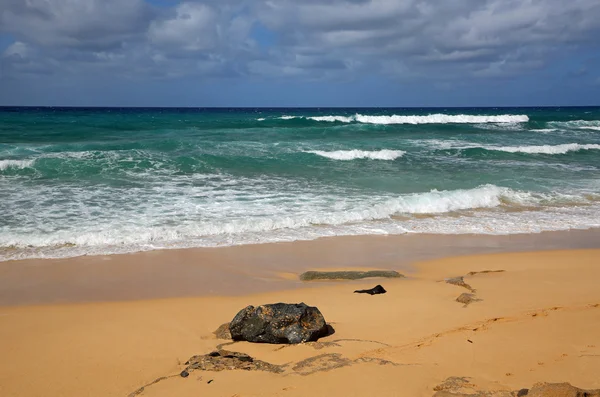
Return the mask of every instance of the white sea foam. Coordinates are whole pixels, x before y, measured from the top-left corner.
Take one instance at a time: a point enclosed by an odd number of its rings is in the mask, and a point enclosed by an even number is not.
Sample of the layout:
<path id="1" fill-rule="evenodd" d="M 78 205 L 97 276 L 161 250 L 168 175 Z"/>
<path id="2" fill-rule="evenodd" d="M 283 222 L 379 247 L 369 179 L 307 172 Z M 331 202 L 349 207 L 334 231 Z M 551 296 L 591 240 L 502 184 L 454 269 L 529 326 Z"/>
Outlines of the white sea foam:
<path id="1" fill-rule="evenodd" d="M 564 154 L 569 152 L 585 150 L 600 150 L 600 144 L 582 144 L 574 143 L 555 145 L 520 146 L 503 146 L 483 145 L 461 141 L 455 141 L 430 140 L 426 141 L 423 141 L 423 144 L 438 149 L 446 150 L 451 149 L 461 150 L 468 149 L 482 149 L 492 151 L 498 151 L 512 153 L 545 154 Z"/>
<path id="2" fill-rule="evenodd" d="M 551 145 L 529 146 L 522 146 L 514 147 L 506 146 L 502 147 L 486 146 L 482 147 L 488 150 L 503 151 L 503 152 L 518 153 L 541 154 L 564 154 L 568 152 L 584 150 L 600 150 L 600 145 L 596 144 L 585 144 L 569 143 L 571 144 Z"/>
<path id="3" fill-rule="evenodd" d="M 542 133 L 555 132 L 560 130 L 556 128 L 546 128 L 544 129 L 532 129 L 529 131 L 534 132 L 538 132 Z"/>
<path id="4" fill-rule="evenodd" d="M 355 121 L 354 117 L 350 116 L 349 117 L 345 116 L 316 116 L 312 117 L 306 117 L 309 119 L 316 121 L 337 122 L 351 123 L 351 122 Z"/>
<path id="5" fill-rule="evenodd" d="M 323 157 L 335 160 L 345 160 L 345 161 L 357 159 L 386 160 L 391 161 L 403 156 L 406 152 L 399 150 L 389 150 L 385 149 L 383 150 L 375 151 L 353 150 L 324 151 L 315 150 L 311 151 L 306 151 L 306 153 L 311 153 Z"/>
<path id="6" fill-rule="evenodd" d="M 456 124 L 493 123 L 520 123 L 530 121 L 527 115 L 452 115 L 441 114 L 419 115 L 368 115 L 356 114 L 353 116 L 338 116 L 334 115 L 322 116 L 281 116 L 280 119 L 285 120 L 300 118 L 317 121 L 350 123 L 355 122 L 361 123 L 386 125 L 391 124 L 447 124 L 451 123 Z"/>
<path id="7" fill-rule="evenodd" d="M 27 168 L 32 166 L 34 164 L 35 160 L 0 160 L 0 171 L 5 170 L 10 168 L 21 169 Z"/>
<path id="8" fill-rule="evenodd" d="M 573 120 L 571 121 L 554 121 L 548 122 L 549 126 L 560 128 L 576 129 L 595 130 L 600 130 L 600 120 Z"/>
<path id="9" fill-rule="evenodd" d="M 153 202 L 151 196 L 139 200 L 140 191 L 128 192 L 124 200 L 135 204 L 128 207 L 107 207 L 105 211 L 118 211 L 100 216 L 85 211 L 78 214 L 79 206 L 64 210 L 65 218 L 57 218 L 52 198 L 40 204 L 31 218 L 51 220 L 57 225 L 54 231 L 23 227 L 0 235 L 0 261 L 30 257 L 54 257 L 131 252 L 155 249 L 231 245 L 312 239 L 325 236 L 369 234 L 430 233 L 459 234 L 463 233 L 508 234 L 595 227 L 600 225 L 600 206 L 562 207 L 564 200 L 586 201 L 585 197 L 548 194 L 544 195 L 518 191 L 492 185 L 485 185 L 472 189 L 423 192 L 392 197 L 354 196 L 327 196 L 327 192 L 321 191 L 294 198 L 288 194 L 258 190 L 240 191 L 238 183 L 217 192 L 209 186 L 189 188 L 196 195 L 177 194 L 166 202 Z M 503 211 L 505 206 L 529 208 L 525 211 Z M 209 200 L 199 206 L 196 200 L 199 195 L 206 195 Z M 232 199 L 243 195 L 249 201 L 237 202 Z M 166 195 L 172 194 L 173 186 L 164 186 Z M 139 210 L 148 216 L 135 216 L 132 209 Z M 38 193 L 42 196 L 53 196 L 50 190 Z M 87 192 L 97 200 L 103 198 L 94 192 Z M 412 216 L 414 214 L 431 214 L 425 218 Z M 74 191 L 74 195 L 80 198 L 81 191 Z M 556 202 L 555 207 L 547 206 L 548 202 Z M 3 251 L 1 247 L 13 247 Z"/>

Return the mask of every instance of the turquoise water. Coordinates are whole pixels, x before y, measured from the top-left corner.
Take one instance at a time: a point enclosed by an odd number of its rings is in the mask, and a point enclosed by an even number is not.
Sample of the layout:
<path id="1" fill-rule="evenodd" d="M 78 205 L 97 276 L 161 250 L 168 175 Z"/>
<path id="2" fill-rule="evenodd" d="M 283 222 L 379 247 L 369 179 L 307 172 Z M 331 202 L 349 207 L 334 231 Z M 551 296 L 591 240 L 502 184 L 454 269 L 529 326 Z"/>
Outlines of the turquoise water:
<path id="1" fill-rule="evenodd" d="M 600 108 L 334 109 L 116 109 L 0 108 L 0 260 L 33 257 L 58 257 L 182 247 L 213 246 L 307 239 L 338 235 L 424 233 L 467 233 L 506 234 L 600 227 Z"/>

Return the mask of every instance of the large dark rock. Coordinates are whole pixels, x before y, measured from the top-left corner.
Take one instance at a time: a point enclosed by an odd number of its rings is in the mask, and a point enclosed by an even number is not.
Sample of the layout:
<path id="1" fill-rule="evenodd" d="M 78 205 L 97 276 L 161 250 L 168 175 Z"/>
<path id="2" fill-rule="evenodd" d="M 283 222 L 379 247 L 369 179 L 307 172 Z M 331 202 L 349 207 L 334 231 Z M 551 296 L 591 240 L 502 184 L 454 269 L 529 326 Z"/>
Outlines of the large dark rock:
<path id="1" fill-rule="evenodd" d="M 319 338 L 330 333 L 329 329 L 321 312 L 315 307 L 310 307 L 303 303 L 293 304 L 278 303 L 258 306 L 259 307 L 249 306 L 241 310 L 234 318 L 229 326 L 232 339 L 236 341 L 246 341 L 259 343 L 294 344 L 311 341 L 315 341 Z"/>

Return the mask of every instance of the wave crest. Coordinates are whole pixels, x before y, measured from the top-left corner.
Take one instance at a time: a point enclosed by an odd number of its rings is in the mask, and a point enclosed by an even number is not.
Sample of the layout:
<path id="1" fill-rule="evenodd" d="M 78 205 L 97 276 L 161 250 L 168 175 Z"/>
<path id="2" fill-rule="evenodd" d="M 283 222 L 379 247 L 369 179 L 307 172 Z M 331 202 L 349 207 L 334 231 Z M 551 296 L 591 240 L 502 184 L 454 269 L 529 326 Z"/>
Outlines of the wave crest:
<path id="1" fill-rule="evenodd" d="M 529 121 L 529 117 L 525 115 L 465 115 L 461 114 L 457 115 L 435 114 L 425 115 L 368 115 L 356 114 L 352 116 L 329 115 L 325 116 L 294 116 L 286 115 L 279 117 L 280 120 L 303 119 L 324 122 L 335 122 L 350 123 L 354 122 L 368 124 L 377 124 L 381 125 L 396 124 L 469 124 L 496 123 L 520 123 Z"/>
<path id="2" fill-rule="evenodd" d="M 563 154 L 574 151 L 587 150 L 600 150 L 600 144 L 584 144 L 570 143 L 572 144 L 550 145 L 531 146 L 509 147 L 485 147 L 485 149 L 514 153 L 545 154 Z"/>
<path id="3" fill-rule="evenodd" d="M 571 121 L 556 121 L 548 122 L 549 126 L 560 128 L 578 129 L 595 130 L 600 131 L 600 120 L 573 120 Z"/>
<path id="4" fill-rule="evenodd" d="M 306 152 L 330 159 L 346 161 L 350 160 L 359 159 L 384 160 L 391 161 L 403 156 L 406 152 L 399 150 L 391 150 L 383 149 L 385 150 L 375 151 L 352 150 L 324 151 L 315 150 Z"/>
<path id="5" fill-rule="evenodd" d="M 428 142 L 428 144 L 438 149 L 447 150 L 483 149 L 483 150 L 513 153 L 542 154 L 565 154 L 569 152 L 575 152 L 585 150 L 600 150 L 600 144 L 583 144 L 573 143 L 554 145 L 520 146 L 499 146 L 481 145 L 467 142 L 455 141 L 445 141 L 433 140 Z"/>
<path id="6" fill-rule="evenodd" d="M 0 160 L 0 172 L 9 168 L 22 169 L 27 168 L 32 166 L 35 161 L 36 160 Z"/>

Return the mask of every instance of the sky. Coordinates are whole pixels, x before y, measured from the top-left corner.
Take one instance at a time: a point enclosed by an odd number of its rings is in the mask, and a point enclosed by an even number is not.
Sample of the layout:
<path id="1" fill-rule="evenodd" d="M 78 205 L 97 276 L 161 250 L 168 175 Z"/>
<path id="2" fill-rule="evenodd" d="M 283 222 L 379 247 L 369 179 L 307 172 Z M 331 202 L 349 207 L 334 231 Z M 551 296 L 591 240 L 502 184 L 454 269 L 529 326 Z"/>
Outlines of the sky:
<path id="1" fill-rule="evenodd" d="M 600 0 L 203 0 L 0 0 L 0 105 L 57 106 L 214 106 L 226 107 L 324 106 L 361 107 L 600 105 Z"/>

